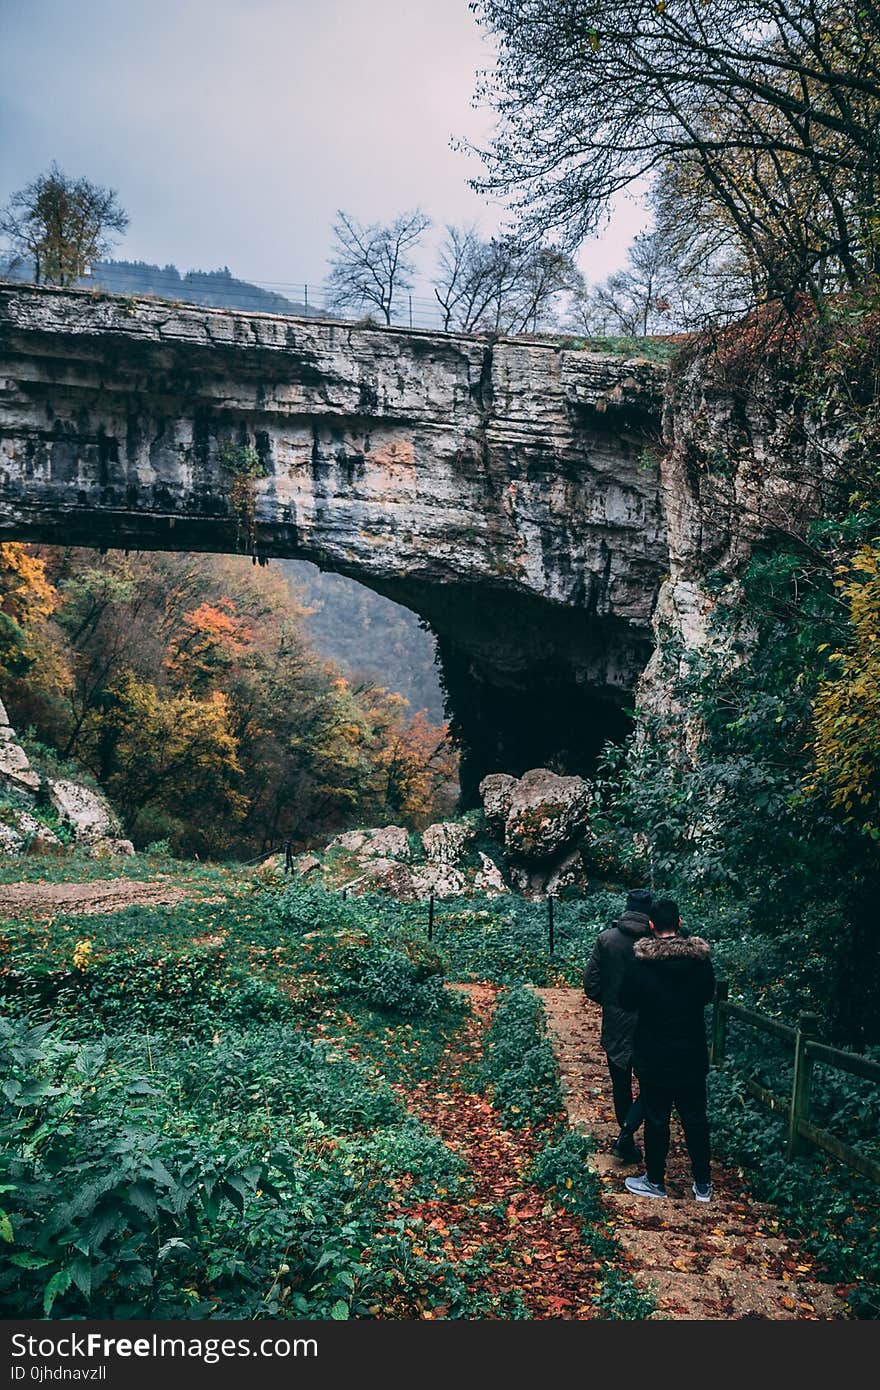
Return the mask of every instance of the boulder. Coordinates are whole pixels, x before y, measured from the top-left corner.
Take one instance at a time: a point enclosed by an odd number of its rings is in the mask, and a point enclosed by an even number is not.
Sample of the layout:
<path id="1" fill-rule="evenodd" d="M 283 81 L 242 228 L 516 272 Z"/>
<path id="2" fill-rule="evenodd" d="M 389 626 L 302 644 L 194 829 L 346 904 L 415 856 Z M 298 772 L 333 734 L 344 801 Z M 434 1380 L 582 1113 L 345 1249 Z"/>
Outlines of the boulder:
<path id="1" fill-rule="evenodd" d="M 0 701 L 0 780 L 13 788 L 29 793 L 38 792 L 40 785 L 40 777 L 30 766 L 27 755 L 18 743 L 14 732 L 9 723 L 8 716 L 2 701 Z"/>
<path id="2" fill-rule="evenodd" d="M 562 776 L 544 768 L 535 768 L 517 779 L 507 774 L 491 774 L 479 784 L 488 827 L 502 842 L 510 880 L 516 889 L 529 896 L 555 894 L 569 886 L 583 886 L 586 882 L 581 850 L 587 832 L 592 793 L 588 782 L 578 776 Z"/>
<path id="3" fill-rule="evenodd" d="M 553 867 L 543 886 L 543 892 L 548 895 L 557 896 L 563 889 L 571 887 L 585 889 L 588 885 L 588 876 L 585 870 L 582 855 L 580 849 L 576 848 L 564 856 L 562 860 Z"/>
<path id="4" fill-rule="evenodd" d="M 466 846 L 476 836 L 476 827 L 465 821 L 443 821 L 429 826 L 421 835 L 422 844 L 426 858 L 430 863 L 454 866 L 458 864 Z"/>
<path id="5" fill-rule="evenodd" d="M 493 834 L 501 835 L 510 810 L 513 793 L 518 780 L 510 774 L 499 773 L 486 776 L 479 784 L 479 792 L 482 800 L 485 819 L 488 827 Z"/>
<path id="6" fill-rule="evenodd" d="M 460 896 L 466 892 L 467 886 L 465 877 L 461 870 L 449 863 L 440 861 L 426 864 L 414 869 L 412 873 L 413 896 L 418 899 L 427 899 L 433 894 L 442 898 Z"/>
<path id="7" fill-rule="evenodd" d="M 121 836 L 121 826 L 105 798 L 99 793 L 78 783 L 64 779 L 46 779 L 50 802 L 62 821 L 72 830 L 77 841 L 91 843 L 101 840 L 119 840 Z"/>
<path id="8" fill-rule="evenodd" d="M 295 866 L 297 873 L 301 876 L 308 875 L 321 867 L 321 861 L 315 854 L 305 854 L 299 856 L 295 861 Z"/>
<path id="9" fill-rule="evenodd" d="M 28 812 L 23 811 L 18 814 L 18 827 L 21 833 L 25 836 L 29 850 L 39 852 L 61 847 L 61 841 L 52 829 Z"/>
<path id="10" fill-rule="evenodd" d="M 327 846 L 327 850 L 336 849 L 341 849 L 351 853 L 358 853 L 367 840 L 370 832 L 366 830 L 352 830 L 339 835 L 330 840 Z"/>
<path id="11" fill-rule="evenodd" d="M 420 896 L 413 883 L 413 876 L 408 866 L 397 860 L 377 858 L 368 862 L 365 872 L 347 884 L 349 890 L 359 895 L 364 893 L 383 892 L 402 901 L 411 901 Z"/>
<path id="12" fill-rule="evenodd" d="M 101 860 L 116 856 L 126 856 L 135 854 L 134 846 L 130 840 L 118 838 L 99 838 L 97 839 L 89 839 L 85 842 L 89 847 L 89 856 L 93 859 Z"/>
<path id="13" fill-rule="evenodd" d="M 14 856 L 23 853 L 25 845 L 25 838 L 20 833 L 17 827 L 6 822 L 0 822 L 0 854 Z"/>
<path id="14" fill-rule="evenodd" d="M 493 896 L 508 892 L 503 876 L 497 864 L 489 856 L 479 851 L 480 867 L 474 876 L 474 890 L 489 896 Z"/>
<path id="15" fill-rule="evenodd" d="M 0 822 L 0 854 L 17 855 L 26 852 L 42 852 L 61 848 L 61 842 L 56 834 L 38 818 L 23 809 L 4 813 L 7 818 Z"/>
<path id="16" fill-rule="evenodd" d="M 515 784 L 510 795 L 509 809 L 504 825 L 504 847 L 506 855 L 513 860 L 528 862 L 552 860 L 585 834 L 591 797 L 590 785 L 583 779 L 575 776 L 561 776 L 546 769 L 539 768 L 529 771 Z"/>
<path id="17" fill-rule="evenodd" d="M 377 858 L 407 861 L 411 858 L 411 852 L 408 833 L 405 828 L 396 826 L 387 826 L 382 828 L 348 831 L 334 838 L 327 846 L 327 850 L 339 848 L 354 854 L 363 859 Z"/>

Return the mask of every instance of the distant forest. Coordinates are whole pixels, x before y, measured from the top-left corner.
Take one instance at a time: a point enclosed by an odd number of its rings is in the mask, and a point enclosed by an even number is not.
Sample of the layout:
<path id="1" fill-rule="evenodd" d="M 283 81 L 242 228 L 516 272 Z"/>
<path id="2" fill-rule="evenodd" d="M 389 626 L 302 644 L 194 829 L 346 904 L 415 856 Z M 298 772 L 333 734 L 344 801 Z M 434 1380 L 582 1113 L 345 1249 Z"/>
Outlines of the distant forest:
<path id="1" fill-rule="evenodd" d="M 445 717 L 433 636 L 421 626 L 417 615 L 347 577 L 320 570 L 308 561 L 280 561 L 281 568 L 295 589 L 298 599 L 308 611 L 303 625 L 322 656 L 338 664 L 353 681 L 360 678 L 405 696 L 413 713 L 425 709 L 431 721 L 440 725 Z"/>
<path id="2" fill-rule="evenodd" d="M 301 300 L 295 300 L 233 276 L 228 267 L 211 271 L 191 270 L 183 273 L 174 265 L 159 266 L 141 261 L 108 260 L 95 262 L 91 274 L 78 282 L 79 287 L 104 289 L 112 293 L 135 295 L 148 295 L 212 307 L 238 309 L 244 311 L 310 316 L 318 312 Z M 32 267 L 23 261 L 16 264 L 0 263 L 0 277 L 25 281 L 32 279 Z"/>

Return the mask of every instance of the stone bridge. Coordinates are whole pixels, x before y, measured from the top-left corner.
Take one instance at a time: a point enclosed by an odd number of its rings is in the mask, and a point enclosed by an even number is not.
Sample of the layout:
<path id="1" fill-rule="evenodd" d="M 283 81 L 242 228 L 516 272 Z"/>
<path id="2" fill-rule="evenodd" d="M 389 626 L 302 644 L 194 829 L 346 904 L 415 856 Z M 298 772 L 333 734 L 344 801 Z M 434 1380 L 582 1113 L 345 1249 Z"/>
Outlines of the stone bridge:
<path id="1" fill-rule="evenodd" d="M 465 792 L 485 770 L 517 771 L 553 759 L 571 768 L 586 768 L 602 740 L 625 729 L 625 708 L 652 648 L 650 618 L 668 561 L 657 458 L 664 373 L 652 363 L 579 350 L 556 342 L 381 328 L 372 325 L 241 313 L 145 299 L 7 284 L 0 286 L 0 538 L 105 548 L 248 552 L 260 559 L 297 556 L 353 577 L 417 612 L 435 631 L 453 720 L 471 753 L 465 772 Z"/>

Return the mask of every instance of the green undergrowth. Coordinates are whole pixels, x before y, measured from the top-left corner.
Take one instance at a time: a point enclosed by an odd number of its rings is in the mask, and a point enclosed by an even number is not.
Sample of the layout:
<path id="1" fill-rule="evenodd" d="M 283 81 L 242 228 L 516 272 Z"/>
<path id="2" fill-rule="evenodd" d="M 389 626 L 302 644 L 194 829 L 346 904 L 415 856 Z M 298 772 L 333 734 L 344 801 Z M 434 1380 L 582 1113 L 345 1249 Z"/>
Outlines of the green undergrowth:
<path id="1" fill-rule="evenodd" d="M 560 340 L 559 345 L 566 349 L 645 359 L 653 362 L 664 363 L 671 361 L 682 348 L 683 336 L 603 336 L 570 337 Z"/>
<path id="2" fill-rule="evenodd" d="M 527 900 L 515 894 L 436 901 L 432 947 L 443 957 L 449 979 L 468 982 L 488 980 L 504 985 L 523 983 L 537 986 L 579 984 L 597 932 L 615 920 L 622 912 L 626 889 L 610 889 L 604 885 L 594 888 L 581 900 L 557 900 L 554 904 L 554 952 L 550 954 L 547 902 Z M 427 938 L 429 905 L 419 902 L 401 902 L 378 895 L 344 898 L 319 886 L 293 882 L 279 894 L 277 915 L 297 933 L 323 922 L 333 922 L 341 928 L 366 922 L 380 925 L 392 936 L 397 932 Z"/>
<path id="3" fill-rule="evenodd" d="M 485 1043 L 480 1078 L 508 1128 L 519 1128 L 529 1125 L 540 1125 L 559 1113 L 562 1103 L 557 1064 L 547 1035 L 543 1009 L 537 997 L 526 988 L 516 987 L 502 995 L 495 1010 Z"/>
<path id="4" fill-rule="evenodd" d="M 149 850 L 134 855 L 96 854 L 82 846 L 67 844 L 52 853 L 28 853 L 0 858 L 0 884 L 27 882 L 36 884 L 67 883 L 85 883 L 122 878 L 140 881 L 154 881 L 162 876 L 186 886 L 223 887 L 237 880 L 241 874 L 241 866 L 216 864 L 182 860 L 171 857 L 161 842 L 156 852 Z M 60 832 L 57 822 L 48 814 L 42 817 L 50 828 Z"/>
<path id="5" fill-rule="evenodd" d="M 880 1318 L 880 1229 L 876 1185 L 817 1151 L 786 1161 L 784 1118 L 758 1105 L 743 1089 L 746 1059 L 733 1057 L 724 1067 L 710 1073 L 709 1110 L 714 1148 L 725 1161 L 738 1166 L 755 1198 L 774 1204 L 780 1228 L 791 1234 L 822 1264 L 829 1279 L 844 1287 L 847 1304 L 856 1318 Z"/>
<path id="6" fill-rule="evenodd" d="M 448 1151 L 405 1113 L 392 1089 L 440 1076 L 466 1007 L 444 980 L 490 979 L 504 985 L 481 1064 L 463 1062 L 462 1085 L 489 1089 L 507 1127 L 528 1128 L 547 1142 L 536 1173 L 564 1206 L 577 1200 L 588 1242 L 610 1271 L 602 1283 L 605 1315 L 641 1304 L 617 1279 L 607 1226 L 596 1216 L 598 1192 L 578 1136 L 559 1135 L 560 1086 L 538 1001 L 526 986 L 577 982 L 596 935 L 620 910 L 623 893 L 599 888 L 580 901 L 557 903 L 555 953 L 547 952 L 546 906 L 511 898 L 438 903 L 432 942 L 424 905 L 342 896 L 317 887 L 196 866 L 190 880 L 201 897 L 164 907 L 134 906 L 116 914 L 0 922 L 0 1013 L 4 1020 L 1 1208 L 0 1238 L 14 1259 L 0 1282 L 0 1311 L 34 1317 L 47 1305 L 55 1316 L 409 1316 L 437 1278 L 450 1281 L 449 1316 L 521 1316 L 523 1310 L 486 1304 L 477 1269 L 453 1268 L 429 1231 L 415 1242 L 400 1205 L 409 1191 L 448 1193 L 463 1179 Z M 780 1123 L 744 1098 L 740 1076 L 749 1071 L 785 1090 L 784 1059 L 751 1054 L 733 1025 L 727 1067 L 713 1076 L 713 1136 L 719 1155 L 742 1166 L 757 1196 L 776 1203 L 782 1228 L 793 1231 L 848 1291 L 859 1316 L 877 1316 L 876 1266 L 880 1261 L 873 1189 L 838 1164 L 817 1160 L 786 1164 Z M 877 1094 L 855 1078 L 840 1085 L 817 1067 L 813 1118 L 868 1151 L 876 1152 Z M 734 912 L 683 902 L 687 924 L 712 939 L 722 972 L 731 976 L 741 953 Z M 746 1001 L 786 1017 L 789 999 L 758 957 Z M 37 1221 L 52 1191 L 60 1225 Z"/>
<path id="7" fill-rule="evenodd" d="M 22 1019 L 0 1022 L 0 1044 L 5 1077 L 0 1125 L 2 1187 L 7 1255 L 0 1278 L 0 1306 L 6 1316 L 145 1317 L 367 1316 L 401 1293 L 399 1272 L 414 1269 L 410 1239 L 388 1214 L 399 1196 L 428 1198 L 461 1182 L 461 1162 L 406 1112 L 375 1070 L 291 1028 L 260 1025 L 221 1033 L 210 1047 L 196 1050 L 171 1031 L 145 1036 L 125 1032 L 68 1042 L 61 1030 Z M 426 1277 L 415 1259 L 417 1284 Z M 402 1293 L 414 1296 L 405 1276 Z"/>
<path id="8" fill-rule="evenodd" d="M 452 1317 L 487 1316 L 492 1307 L 474 1271 L 454 1268 L 430 1234 L 417 1245 L 405 1217 L 405 1203 L 455 1192 L 464 1180 L 461 1161 L 407 1111 L 389 1084 L 434 1067 L 462 1017 L 462 1004 L 443 993 L 437 960 L 418 943 L 336 928 L 281 938 L 270 896 L 228 900 L 2 927 L 0 1046 L 0 1238 L 3 1242 L 0 1307 L 4 1316 L 209 1318 L 414 1316 L 424 1290 L 439 1279 Z"/>

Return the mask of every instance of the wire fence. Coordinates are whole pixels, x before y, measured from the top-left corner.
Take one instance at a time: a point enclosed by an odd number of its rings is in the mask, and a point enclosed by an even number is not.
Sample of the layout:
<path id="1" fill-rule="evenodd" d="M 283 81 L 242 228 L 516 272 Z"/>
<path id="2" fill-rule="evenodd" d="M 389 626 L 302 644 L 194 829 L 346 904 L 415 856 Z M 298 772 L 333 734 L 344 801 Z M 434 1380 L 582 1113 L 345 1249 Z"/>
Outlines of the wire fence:
<path id="1" fill-rule="evenodd" d="M 382 308 L 366 300 L 356 304 L 341 305 L 326 282 L 249 280 L 233 276 L 226 271 L 178 273 L 173 267 L 161 268 L 133 263 L 97 263 L 75 286 L 129 296 L 144 296 L 214 308 L 360 322 L 367 320 L 384 325 L 387 320 Z M 390 320 L 392 326 L 440 331 L 459 331 L 453 323 L 447 327 L 443 310 L 436 297 L 404 291 L 397 294 L 391 303 Z M 29 284 L 33 277 L 24 269 L 0 265 L 0 278 Z"/>

